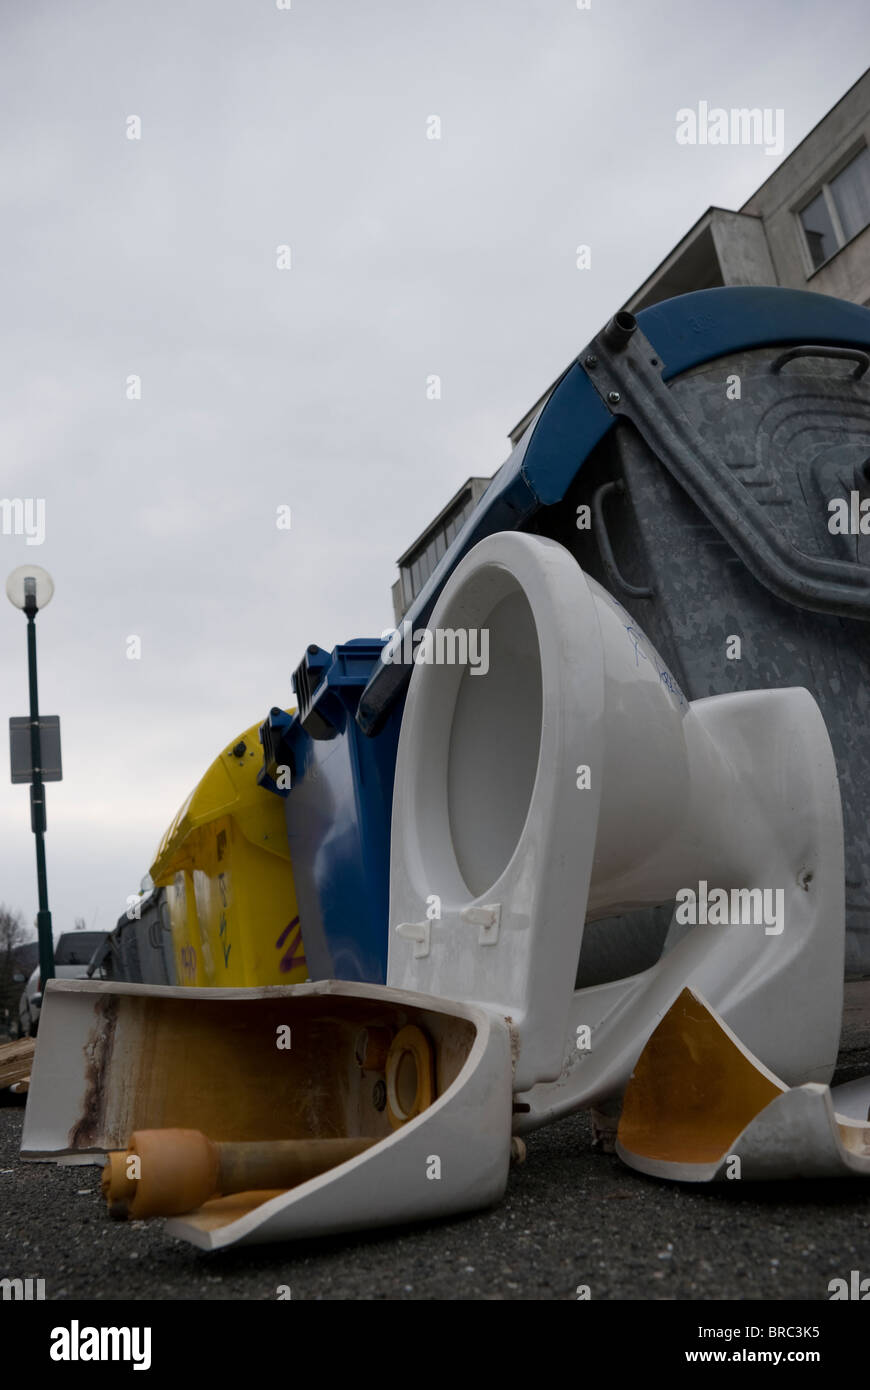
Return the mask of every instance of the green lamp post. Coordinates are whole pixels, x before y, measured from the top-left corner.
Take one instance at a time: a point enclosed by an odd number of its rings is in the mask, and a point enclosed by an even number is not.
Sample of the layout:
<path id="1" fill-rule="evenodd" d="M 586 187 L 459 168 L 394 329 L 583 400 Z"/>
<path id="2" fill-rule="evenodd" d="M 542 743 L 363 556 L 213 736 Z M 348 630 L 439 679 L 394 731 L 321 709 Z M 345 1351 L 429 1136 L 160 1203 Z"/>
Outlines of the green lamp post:
<path id="1" fill-rule="evenodd" d="M 37 917 L 40 971 L 42 986 L 54 975 L 53 935 L 51 914 L 49 910 L 44 839 L 46 824 L 44 781 L 61 779 L 59 721 L 56 716 L 40 719 L 38 697 L 36 637 L 35 621 L 37 613 L 47 605 L 54 591 L 53 581 L 45 570 L 35 565 L 24 565 L 13 571 L 5 584 L 9 601 L 26 615 L 30 706 L 29 719 L 10 719 L 12 782 L 30 781 L 31 787 L 31 826 L 35 837 L 39 908 Z"/>

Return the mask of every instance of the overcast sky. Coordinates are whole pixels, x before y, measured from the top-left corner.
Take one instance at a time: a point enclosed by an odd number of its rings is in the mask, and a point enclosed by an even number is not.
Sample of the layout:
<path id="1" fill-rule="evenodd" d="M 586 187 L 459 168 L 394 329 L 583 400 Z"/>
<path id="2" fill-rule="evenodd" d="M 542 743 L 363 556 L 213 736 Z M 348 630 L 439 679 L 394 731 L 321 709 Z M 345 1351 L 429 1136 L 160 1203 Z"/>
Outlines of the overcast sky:
<path id="1" fill-rule="evenodd" d="M 292 704 L 290 675 L 309 641 L 326 647 L 388 628 L 396 559 L 469 474 L 490 475 L 507 456 L 506 432 L 708 206 L 739 207 L 867 66 L 867 0 L 665 0 L 499 0 L 296 0 L 284 11 L 272 0 L 0 0 L 0 264 L 3 278 L 0 378 L 0 497 L 45 499 L 45 542 L 0 534 L 3 575 L 26 561 L 49 569 L 57 592 L 38 620 L 42 712 L 61 715 L 65 780 L 48 788 L 47 872 L 56 934 L 82 915 L 90 926 L 112 927 L 180 803 L 218 752 L 273 705 Z M 785 149 L 777 158 L 756 147 L 678 145 L 675 112 L 699 103 L 784 109 Z M 10 785 L 5 757 L 0 780 L 0 899 L 32 920 L 37 907 L 27 787 Z M 25 619 L 4 601 L 0 610 L 0 718 L 27 714 Z M 591 246 L 591 269 L 576 269 L 577 245 Z M 442 377 L 442 399 L 427 400 L 428 375 Z M 129 376 L 141 377 L 141 400 L 127 400 Z M 291 507 L 291 529 L 275 526 L 278 507 Z M 141 638 L 141 660 L 127 659 L 129 636 Z M 278 246 L 290 246 L 291 269 L 277 268 Z M 128 139 L 129 116 L 141 118 L 141 140 Z"/>

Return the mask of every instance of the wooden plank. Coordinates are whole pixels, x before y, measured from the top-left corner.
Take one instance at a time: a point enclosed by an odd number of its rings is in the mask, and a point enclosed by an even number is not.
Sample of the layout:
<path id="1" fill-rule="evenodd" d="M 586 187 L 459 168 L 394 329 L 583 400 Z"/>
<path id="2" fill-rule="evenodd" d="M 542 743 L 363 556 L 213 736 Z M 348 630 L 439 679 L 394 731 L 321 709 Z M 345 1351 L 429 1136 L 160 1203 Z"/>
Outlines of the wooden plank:
<path id="1" fill-rule="evenodd" d="M 28 1078 L 32 1070 L 33 1058 L 36 1044 L 35 1039 L 22 1039 L 0 1046 L 0 1087 L 5 1087 Z"/>

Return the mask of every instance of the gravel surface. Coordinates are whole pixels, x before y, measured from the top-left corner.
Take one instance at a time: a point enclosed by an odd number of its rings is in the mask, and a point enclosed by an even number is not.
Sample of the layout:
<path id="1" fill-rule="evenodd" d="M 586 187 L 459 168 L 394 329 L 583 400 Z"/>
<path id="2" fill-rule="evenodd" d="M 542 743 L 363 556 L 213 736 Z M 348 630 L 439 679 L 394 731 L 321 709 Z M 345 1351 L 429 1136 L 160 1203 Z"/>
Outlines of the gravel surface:
<path id="1" fill-rule="evenodd" d="M 162 1222 L 124 1224 L 109 1221 L 99 1191 L 99 1168 L 27 1163 L 18 1160 L 24 1105 L 5 1091 L 0 1102 L 0 1276 L 45 1278 L 47 1299 L 276 1299 L 279 1285 L 290 1285 L 293 1299 L 575 1299 L 578 1284 L 588 1284 L 593 1300 L 828 1299 L 828 1280 L 856 1268 L 870 1274 L 870 1195 L 865 1183 L 725 1184 L 703 1189 L 670 1185 L 635 1174 L 614 1157 L 594 1150 L 587 1116 L 577 1115 L 529 1137 L 527 1163 L 512 1170 L 507 1195 L 498 1207 L 461 1219 L 361 1237 L 338 1237 L 288 1246 L 207 1253 L 165 1235 Z"/>

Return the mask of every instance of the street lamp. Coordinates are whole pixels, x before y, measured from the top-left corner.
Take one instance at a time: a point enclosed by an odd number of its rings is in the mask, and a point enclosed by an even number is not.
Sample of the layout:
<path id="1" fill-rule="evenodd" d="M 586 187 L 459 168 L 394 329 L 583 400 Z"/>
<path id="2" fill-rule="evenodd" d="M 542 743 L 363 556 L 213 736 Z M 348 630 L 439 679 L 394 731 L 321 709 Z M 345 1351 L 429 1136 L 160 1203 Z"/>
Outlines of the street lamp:
<path id="1" fill-rule="evenodd" d="M 35 836 L 39 908 L 37 917 L 40 971 L 43 990 L 47 981 L 54 976 L 54 963 L 52 921 L 48 903 L 44 839 L 46 826 L 44 780 L 61 780 L 59 720 L 57 716 L 40 719 L 38 703 L 37 667 L 35 617 L 38 611 L 47 605 L 54 592 L 53 582 L 45 570 L 35 565 L 24 565 L 13 571 L 7 579 L 6 592 L 12 604 L 26 614 L 28 626 L 27 631 L 30 706 L 29 719 L 14 718 L 10 720 L 11 769 L 13 782 L 29 781 L 31 785 L 31 826 Z"/>

